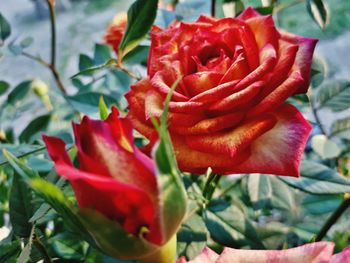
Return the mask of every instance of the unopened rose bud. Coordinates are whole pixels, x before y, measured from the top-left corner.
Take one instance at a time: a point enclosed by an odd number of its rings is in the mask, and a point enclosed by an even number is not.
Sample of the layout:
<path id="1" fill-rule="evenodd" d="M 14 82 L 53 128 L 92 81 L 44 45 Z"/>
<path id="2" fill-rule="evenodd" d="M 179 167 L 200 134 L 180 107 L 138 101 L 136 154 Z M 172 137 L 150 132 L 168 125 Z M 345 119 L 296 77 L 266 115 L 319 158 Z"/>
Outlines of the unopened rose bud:
<path id="1" fill-rule="evenodd" d="M 6 135 L 5 131 L 1 129 L 0 132 L 0 142 L 2 142 L 6 141 Z"/>
<path id="2" fill-rule="evenodd" d="M 34 79 L 31 84 L 31 86 L 35 94 L 39 97 L 41 97 L 47 94 L 49 89 L 47 84 L 41 80 L 39 79 Z"/>

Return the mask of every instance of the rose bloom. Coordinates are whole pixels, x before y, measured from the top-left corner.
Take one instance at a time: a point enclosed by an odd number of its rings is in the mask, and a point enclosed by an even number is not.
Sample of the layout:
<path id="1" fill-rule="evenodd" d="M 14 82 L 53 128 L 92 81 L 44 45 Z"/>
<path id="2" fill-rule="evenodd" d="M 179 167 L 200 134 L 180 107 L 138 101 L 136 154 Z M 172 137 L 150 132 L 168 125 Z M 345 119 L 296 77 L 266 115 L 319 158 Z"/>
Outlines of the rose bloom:
<path id="1" fill-rule="evenodd" d="M 118 13 L 114 18 L 113 20 L 107 28 L 106 32 L 104 36 L 105 43 L 112 47 L 115 52 L 118 53 L 119 47 L 119 45 L 123 37 L 124 31 L 126 30 L 127 22 L 127 13 L 125 12 L 121 12 L 123 13 Z"/>
<path id="2" fill-rule="evenodd" d="M 157 135 L 150 119 L 162 115 L 165 97 L 171 86 L 178 78 L 183 77 L 173 94 L 169 107 L 169 129 L 179 167 L 183 171 L 195 173 L 204 173 L 209 166 L 218 174 L 243 173 L 264 173 L 295 176 L 299 176 L 299 164 L 311 126 L 294 106 L 285 103 L 286 99 L 295 94 L 304 93 L 308 90 L 313 51 L 317 40 L 298 36 L 276 29 L 271 15 L 262 16 L 253 9 L 248 7 L 238 18 L 230 18 L 218 19 L 202 15 L 195 23 L 179 23 L 166 29 L 153 28 L 151 34 L 151 45 L 148 64 L 148 76 L 131 87 L 131 91 L 126 95 L 130 110 L 128 116 L 137 130 L 148 138 L 153 144 Z"/>
<path id="3" fill-rule="evenodd" d="M 235 249 L 226 247 L 220 255 L 206 247 L 195 259 L 188 261 L 183 257 L 178 260 L 177 263 L 251 263 L 350 263 L 350 246 L 338 254 L 332 255 L 334 244 L 330 242 L 318 242 L 304 245 L 299 247 L 283 250 L 251 250 Z"/>
<path id="4" fill-rule="evenodd" d="M 96 210 L 108 218 L 117 222 L 125 231 L 139 238 L 141 228 L 146 227 L 148 231 L 142 236 L 152 244 L 163 245 L 175 234 L 183 216 L 178 210 L 174 210 L 172 215 L 173 221 L 169 222 L 164 219 L 163 206 L 167 205 L 160 196 L 161 188 L 157 178 L 154 161 L 142 153 L 133 143 L 132 128 L 129 121 L 118 117 L 119 113 L 116 108 L 112 108 L 112 112 L 105 121 L 92 120 L 85 116 L 80 124 L 73 123 L 73 127 L 79 167 L 74 167 L 65 149 L 65 143 L 59 138 L 43 136 L 49 155 L 55 163 L 55 168 L 58 174 L 65 177 L 70 181 L 80 208 L 88 208 Z M 174 219 L 178 219 L 177 224 Z M 95 226 L 103 228 L 105 226 Z"/>

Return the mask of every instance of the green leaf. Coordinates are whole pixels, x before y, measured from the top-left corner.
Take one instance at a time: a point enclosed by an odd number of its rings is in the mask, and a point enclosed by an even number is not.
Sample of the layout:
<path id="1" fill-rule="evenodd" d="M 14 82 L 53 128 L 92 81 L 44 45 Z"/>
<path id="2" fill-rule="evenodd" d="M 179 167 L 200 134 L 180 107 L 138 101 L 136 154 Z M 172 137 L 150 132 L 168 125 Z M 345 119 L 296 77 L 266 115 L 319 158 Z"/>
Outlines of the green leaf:
<path id="1" fill-rule="evenodd" d="M 312 64 L 311 75 L 311 83 L 313 88 L 316 88 L 327 78 L 328 74 L 328 67 L 327 63 L 322 57 L 314 56 Z"/>
<path id="2" fill-rule="evenodd" d="M 303 200 L 302 205 L 302 207 L 309 213 L 313 215 L 321 215 L 327 213 L 333 212 L 334 211 L 338 208 L 341 203 L 343 199 L 342 195 L 309 195 Z"/>
<path id="3" fill-rule="evenodd" d="M 350 81 L 346 80 L 332 80 L 325 82 L 319 86 L 318 91 L 316 98 L 318 104 L 318 108 L 327 107 L 336 112 L 344 110 L 348 108 L 350 104 Z"/>
<path id="4" fill-rule="evenodd" d="M 71 79 L 72 79 L 80 75 L 91 75 L 100 70 L 112 67 L 116 65 L 116 60 L 114 59 L 110 59 L 103 64 L 87 68 L 82 70 L 71 77 Z"/>
<path id="5" fill-rule="evenodd" d="M 273 14 L 273 12 L 274 6 L 266 6 L 262 7 L 258 7 L 254 9 L 260 13 L 260 14 L 264 15 L 268 15 Z"/>
<path id="6" fill-rule="evenodd" d="M 74 108 L 75 109 L 80 112 L 84 113 L 88 115 L 98 114 L 99 112 L 99 107 L 100 97 L 103 96 L 105 102 L 108 108 L 111 108 L 112 105 L 117 103 L 116 102 L 113 97 L 110 96 L 105 94 L 94 92 L 88 92 L 84 93 L 80 93 L 76 95 L 72 96 L 67 96 L 66 98 Z"/>
<path id="7" fill-rule="evenodd" d="M 30 46 L 33 42 L 34 41 L 32 37 L 27 37 L 23 39 L 20 43 L 20 45 L 22 48 L 26 48 Z"/>
<path id="8" fill-rule="evenodd" d="M 324 0 L 307 0 L 306 3 L 307 9 L 310 15 L 313 19 L 318 25 L 322 30 L 324 30 L 327 24 L 327 19 L 329 15 L 329 10 L 323 1 Z"/>
<path id="9" fill-rule="evenodd" d="M 10 261 L 9 259 L 13 257 L 17 257 L 17 256 L 21 249 L 21 244 L 19 240 L 15 240 L 10 243 L 0 243 L 0 263 L 4 263 L 17 262 L 15 261 Z"/>
<path id="10" fill-rule="evenodd" d="M 232 247 L 236 247 L 249 246 L 252 248 L 263 248 L 263 244 L 259 240 L 256 231 L 251 223 L 240 209 L 234 205 L 232 205 L 221 200 L 214 200 L 204 212 L 203 218 L 208 230 L 210 233 L 212 238 L 216 241 L 222 245 Z"/>
<path id="11" fill-rule="evenodd" d="M 3 149 L 3 153 L 5 157 L 8 161 L 11 166 L 22 178 L 22 179 L 26 181 L 31 178 L 37 178 L 39 177 L 38 173 L 34 171 L 25 164 L 20 160 L 13 155 L 8 151 L 5 149 Z"/>
<path id="12" fill-rule="evenodd" d="M 0 12 L 0 37 L 2 41 L 2 42 L 6 40 L 10 35 L 11 33 L 11 29 L 10 25 L 3 15 Z"/>
<path id="13" fill-rule="evenodd" d="M 136 259 L 139 257 L 156 250 L 158 247 L 150 243 L 149 243 L 141 237 L 136 237 L 127 232 L 115 221 L 107 218 L 98 212 L 90 209 L 80 209 L 79 214 L 80 218 L 86 228 L 93 237 L 98 247 L 105 253 L 113 257 L 120 259 Z"/>
<path id="14" fill-rule="evenodd" d="M 23 238 L 27 238 L 30 236 L 32 225 L 28 220 L 32 217 L 33 211 L 32 199 L 32 194 L 31 190 L 22 178 L 15 173 L 14 176 L 12 185 L 10 193 L 9 204 L 10 209 L 9 213 L 10 215 L 10 219 L 15 235 Z"/>
<path id="15" fill-rule="evenodd" d="M 122 40 L 119 47 L 119 52 L 118 56 L 120 61 L 122 60 L 124 56 L 137 46 L 150 29 L 153 24 L 156 17 L 157 12 L 158 0 L 136 0 L 131 6 L 128 11 L 128 22 L 127 27 Z"/>
<path id="16" fill-rule="evenodd" d="M 312 137 L 311 144 L 314 151 L 318 154 L 324 159 L 330 159 L 338 157 L 340 155 L 341 151 L 338 145 L 333 141 L 326 136 L 322 134 L 320 134 Z"/>
<path id="17" fill-rule="evenodd" d="M 148 46 L 144 46 L 141 44 L 142 45 L 138 46 L 127 54 L 125 56 L 123 59 L 124 64 L 125 63 L 132 64 L 138 64 L 147 65 L 148 56 L 149 56 L 150 47 Z"/>
<path id="18" fill-rule="evenodd" d="M 7 100 L 8 103 L 14 105 L 14 104 L 19 102 L 20 101 L 27 95 L 31 88 L 31 80 L 26 81 L 22 82 L 13 89 L 9 94 Z"/>
<path id="19" fill-rule="evenodd" d="M 92 59 L 88 56 L 84 54 L 80 54 L 79 57 L 79 71 L 81 72 L 86 70 L 94 66 L 94 63 Z M 86 74 L 89 75 L 91 74 Z"/>
<path id="20" fill-rule="evenodd" d="M 335 121 L 332 125 L 331 130 L 331 135 L 333 136 L 339 134 L 343 132 L 348 131 L 350 130 L 350 117 L 345 118 L 341 119 Z"/>
<path id="21" fill-rule="evenodd" d="M 105 63 L 111 59 L 111 50 L 109 46 L 107 45 L 100 44 L 96 44 L 95 46 L 94 57 L 93 61 L 94 65 L 100 65 Z"/>
<path id="22" fill-rule="evenodd" d="M 8 89 L 10 86 L 7 82 L 3 81 L 0 81 L 0 95 L 4 94 Z"/>
<path id="23" fill-rule="evenodd" d="M 79 218 L 75 213 L 75 210 L 73 206 L 68 200 L 62 191 L 55 185 L 40 178 L 30 179 L 30 184 L 34 191 L 39 195 L 58 213 L 63 217 L 64 221 L 70 229 L 79 233 L 85 238 L 91 238 L 88 235 Z"/>
<path id="24" fill-rule="evenodd" d="M 71 260 L 75 260 L 84 261 L 84 256 L 86 252 L 87 248 L 87 243 L 82 242 L 80 238 L 67 232 L 63 232 L 65 233 L 60 233 L 51 239 L 52 243 L 53 250 L 57 253 L 58 256 L 64 259 Z"/>
<path id="25" fill-rule="evenodd" d="M 193 214 L 181 227 L 177 234 L 178 245 L 177 248 L 178 252 L 178 256 L 187 256 L 187 258 L 192 259 L 196 257 L 203 249 L 206 245 L 207 239 L 207 234 L 206 227 L 204 223 L 202 218 L 197 214 Z"/>
<path id="26" fill-rule="evenodd" d="M 248 192 L 249 196 L 255 210 L 256 209 L 261 209 L 265 207 L 269 203 L 272 196 L 272 188 L 269 176 L 268 175 L 258 174 L 251 174 L 248 178 L 248 184 L 247 182 Z"/>
<path id="27" fill-rule="evenodd" d="M 291 212 L 295 211 L 295 202 L 293 193 L 290 191 L 294 189 L 292 189 L 282 182 L 274 175 L 269 175 L 272 188 L 272 192 L 271 205 L 272 207 L 286 210 Z"/>
<path id="28" fill-rule="evenodd" d="M 101 120 L 105 120 L 107 119 L 109 114 L 107 105 L 106 104 L 104 100 L 103 96 L 100 96 L 99 103 L 99 108 L 100 116 Z"/>
<path id="29" fill-rule="evenodd" d="M 38 117 L 31 121 L 27 126 L 21 133 L 19 136 L 19 139 L 21 143 L 23 143 L 30 142 L 31 138 L 39 132 L 46 130 L 50 122 L 51 118 L 51 114 L 47 114 Z"/>
<path id="30" fill-rule="evenodd" d="M 18 158 L 24 157 L 26 156 L 40 152 L 46 149 L 46 147 L 44 146 L 38 145 L 20 144 L 22 145 L 2 144 L 1 143 L 0 148 L 1 150 L 5 149 L 9 151 L 15 156 Z M 0 166 L 5 164 L 8 162 L 5 156 L 1 154 L 0 157 Z"/>
<path id="31" fill-rule="evenodd" d="M 297 178 L 285 176 L 277 177 L 282 181 L 293 187 L 312 194 L 340 194 L 350 192 L 350 180 L 324 165 L 315 162 L 307 161 L 302 161 L 300 169 L 301 177 Z"/>

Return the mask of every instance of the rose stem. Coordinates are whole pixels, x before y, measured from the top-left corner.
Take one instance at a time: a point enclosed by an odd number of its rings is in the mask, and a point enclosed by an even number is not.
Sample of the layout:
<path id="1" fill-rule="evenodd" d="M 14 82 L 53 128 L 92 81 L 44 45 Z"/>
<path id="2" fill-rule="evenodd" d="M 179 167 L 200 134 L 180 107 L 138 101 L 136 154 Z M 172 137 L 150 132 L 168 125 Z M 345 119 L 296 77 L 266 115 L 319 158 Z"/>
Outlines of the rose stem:
<path id="1" fill-rule="evenodd" d="M 215 16 L 216 2 L 217 1 L 213 0 L 211 2 L 211 14 L 214 18 Z"/>
<path id="2" fill-rule="evenodd" d="M 47 2 L 50 14 L 51 30 L 51 62 L 49 66 L 49 70 L 50 69 L 59 88 L 63 94 L 63 96 L 67 94 L 66 90 L 61 80 L 57 70 L 56 67 L 56 22 L 55 5 L 55 1 L 49 0 L 47 0 Z"/>
<path id="3" fill-rule="evenodd" d="M 349 193 L 345 193 L 344 195 L 344 199 L 340 205 L 335 212 L 331 215 L 323 226 L 318 234 L 315 239 L 315 242 L 321 241 L 325 236 L 329 230 L 336 222 L 347 209 L 348 208 L 350 207 L 350 195 Z"/>

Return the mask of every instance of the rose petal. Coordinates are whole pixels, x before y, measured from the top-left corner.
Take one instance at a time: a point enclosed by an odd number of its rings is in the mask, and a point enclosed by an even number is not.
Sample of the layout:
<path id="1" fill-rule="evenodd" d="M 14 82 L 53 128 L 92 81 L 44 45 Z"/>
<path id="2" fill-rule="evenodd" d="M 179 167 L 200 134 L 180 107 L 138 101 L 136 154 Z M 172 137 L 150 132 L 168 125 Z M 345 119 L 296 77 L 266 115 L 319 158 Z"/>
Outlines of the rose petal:
<path id="1" fill-rule="evenodd" d="M 148 91 L 145 97 L 145 113 L 146 119 L 148 119 L 152 117 L 160 118 L 163 112 L 164 107 L 163 102 L 164 104 L 164 98 L 155 91 L 153 90 L 149 90 L 151 91 Z M 169 112 L 168 115 L 168 123 L 169 127 L 181 125 L 179 126 L 190 126 L 195 124 L 201 120 L 202 120 L 204 116 L 200 114 L 191 114 L 177 113 Z"/>
<path id="2" fill-rule="evenodd" d="M 207 247 L 205 247 L 202 252 L 202 253 L 197 256 L 197 257 L 192 260 L 191 260 L 187 262 L 189 263 L 215 263 L 216 261 L 219 257 L 219 255 L 212 250 Z M 184 261 L 178 261 L 177 263 L 183 262 L 186 263 L 187 261 L 186 260 Z"/>
<path id="3" fill-rule="evenodd" d="M 251 153 L 250 158 L 238 166 L 234 167 L 232 170 L 233 173 L 261 173 L 292 176 L 299 176 L 299 167 L 302 154 L 312 126 L 306 121 L 301 113 L 293 106 L 288 104 L 285 104 L 271 113 L 278 121 L 275 126 L 253 142 L 251 145 Z"/>
<path id="4" fill-rule="evenodd" d="M 222 154 L 227 154 L 233 158 L 266 132 L 272 128 L 276 123 L 276 121 L 274 117 L 267 115 L 266 116 L 252 120 L 248 122 L 244 122 L 240 125 L 228 131 L 215 133 L 207 135 L 191 136 L 187 136 L 186 139 L 187 144 L 192 148 L 198 151 Z"/>
<path id="5" fill-rule="evenodd" d="M 256 105 L 253 109 L 248 112 L 247 116 L 248 118 L 258 116 L 279 106 L 289 97 L 302 85 L 304 81 L 299 72 L 293 72 L 283 83 L 272 92 L 261 100 L 259 104 Z"/>
<path id="6" fill-rule="evenodd" d="M 298 247 L 285 250 L 253 250 L 235 249 L 226 247 L 215 263 L 230 263 L 234 262 L 239 263 L 305 263 L 326 263 L 330 260 L 333 250 L 334 244 L 330 242 L 317 242 Z"/>
<path id="7" fill-rule="evenodd" d="M 285 80 L 290 72 L 295 60 L 298 49 L 298 45 L 294 45 L 280 39 L 279 44 L 278 59 L 276 65 L 273 70 L 268 77 L 268 80 L 264 89 L 261 95 L 263 98 L 269 94 Z"/>
<path id="8" fill-rule="evenodd" d="M 208 119 L 205 119 L 200 121 L 194 125 L 190 127 L 184 127 L 173 125 L 175 126 L 170 129 L 173 131 L 177 133 L 177 134 L 186 135 L 192 135 L 207 134 L 225 129 L 236 126 L 243 118 L 244 117 L 244 113 L 240 112 L 235 112 L 229 114 Z"/>
<path id="9" fill-rule="evenodd" d="M 315 47 L 318 39 L 301 37 L 290 33 L 281 32 L 282 39 L 299 46 L 294 65 L 292 71 L 300 71 L 302 76 L 304 80 L 304 84 L 295 92 L 297 93 L 306 93 L 309 86 L 311 74 L 311 70 L 312 58 Z"/>
<path id="10" fill-rule="evenodd" d="M 218 154 L 203 152 L 201 152 L 189 147 L 183 137 L 171 133 L 171 137 L 174 148 L 175 153 L 177 162 L 181 171 L 183 171 L 200 174 L 205 173 L 209 166 L 214 169 L 212 170 L 217 170 L 221 172 L 223 170 L 229 165 L 233 167 L 247 159 L 249 155 L 249 151 L 244 151 L 234 157 L 236 158 L 231 158 L 227 155 Z"/>
<path id="11" fill-rule="evenodd" d="M 332 257 L 330 261 L 330 263 L 349 263 L 350 261 L 350 247 L 344 248 L 341 252 L 334 255 Z"/>
<path id="12" fill-rule="evenodd" d="M 244 109 L 244 105 L 249 105 L 252 100 L 258 95 L 264 85 L 264 82 L 260 81 L 259 81 L 252 84 L 246 88 L 231 95 L 221 100 L 217 103 L 214 103 L 213 106 L 209 107 L 208 111 L 216 113 L 215 112 L 219 113 L 222 112 L 226 112 L 230 110 L 240 108 L 240 110 Z"/>
<path id="13" fill-rule="evenodd" d="M 223 75 L 219 73 L 213 72 L 198 72 L 184 77 L 183 82 L 191 97 L 201 93 L 214 87 L 218 85 L 219 82 Z"/>

